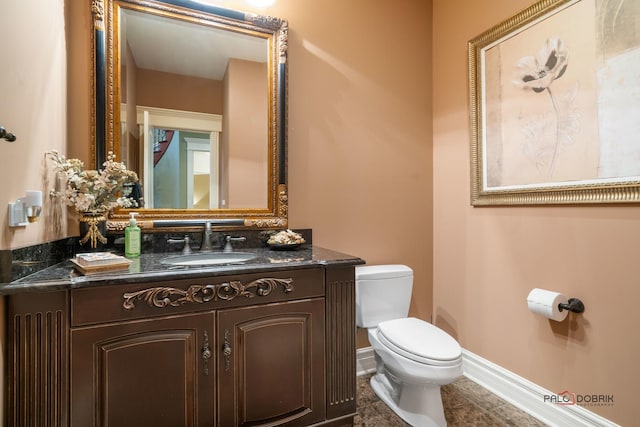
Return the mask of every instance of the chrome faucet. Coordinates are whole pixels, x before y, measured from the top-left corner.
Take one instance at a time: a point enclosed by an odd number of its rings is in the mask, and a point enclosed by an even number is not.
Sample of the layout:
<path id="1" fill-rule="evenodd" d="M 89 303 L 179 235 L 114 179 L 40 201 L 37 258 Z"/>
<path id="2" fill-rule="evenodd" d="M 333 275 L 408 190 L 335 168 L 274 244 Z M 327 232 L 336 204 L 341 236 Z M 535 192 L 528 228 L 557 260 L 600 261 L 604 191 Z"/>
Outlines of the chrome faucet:
<path id="1" fill-rule="evenodd" d="M 185 235 L 184 238 L 180 239 L 171 238 L 167 240 L 168 245 L 169 244 L 184 243 L 182 254 L 185 255 L 190 254 L 192 251 L 190 245 L 190 239 L 188 235 Z"/>
<path id="2" fill-rule="evenodd" d="M 212 248 L 211 239 L 212 233 L 211 226 L 211 222 L 207 220 L 204 224 L 204 229 L 201 246 L 201 251 L 210 251 L 214 248 Z"/>
<path id="3" fill-rule="evenodd" d="M 247 237 L 233 237 L 229 235 L 228 235 L 226 236 L 225 237 L 225 245 L 223 251 L 224 252 L 228 253 L 233 251 L 232 242 L 233 241 L 245 241 Z"/>

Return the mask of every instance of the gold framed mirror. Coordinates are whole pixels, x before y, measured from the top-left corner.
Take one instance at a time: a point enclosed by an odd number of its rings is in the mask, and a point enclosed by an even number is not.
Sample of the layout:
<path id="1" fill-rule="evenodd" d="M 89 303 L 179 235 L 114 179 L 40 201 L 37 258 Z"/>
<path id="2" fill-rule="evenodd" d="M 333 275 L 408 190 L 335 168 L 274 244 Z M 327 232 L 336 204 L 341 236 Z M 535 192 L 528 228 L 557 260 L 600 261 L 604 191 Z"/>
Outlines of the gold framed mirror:
<path id="1" fill-rule="evenodd" d="M 216 226 L 228 228 L 287 228 L 286 120 L 287 22 L 281 19 L 226 9 L 192 0 L 92 0 L 94 75 L 92 127 L 92 151 L 97 169 L 103 164 L 108 152 L 112 152 L 141 178 L 137 191 L 139 225 L 148 230 L 199 226 L 207 221 Z M 130 209 L 119 209 L 109 214 L 108 229 L 110 233 L 120 233 L 128 223 Z"/>

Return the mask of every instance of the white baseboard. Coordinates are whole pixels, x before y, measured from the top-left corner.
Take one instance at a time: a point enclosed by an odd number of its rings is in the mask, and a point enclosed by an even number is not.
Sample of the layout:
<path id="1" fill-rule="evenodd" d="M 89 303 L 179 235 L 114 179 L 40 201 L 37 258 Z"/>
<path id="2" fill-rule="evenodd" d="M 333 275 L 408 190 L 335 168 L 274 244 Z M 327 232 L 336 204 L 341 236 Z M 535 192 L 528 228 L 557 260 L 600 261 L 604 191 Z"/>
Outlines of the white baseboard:
<path id="1" fill-rule="evenodd" d="M 578 405 L 560 405 L 543 401 L 544 397 L 556 394 L 537 385 L 463 348 L 463 366 L 464 376 L 477 383 L 516 407 L 526 412 L 537 419 L 552 427 L 620 427 L 620 426 Z M 357 349 L 357 375 L 363 375 L 374 372 L 376 368 L 374 353 L 371 347 Z"/>
<path id="2" fill-rule="evenodd" d="M 464 376 L 477 383 L 508 402 L 550 426 L 567 427 L 620 427 L 620 426 L 578 405 L 560 405 L 544 401 L 544 396 L 551 396 L 556 394 L 537 385 L 526 379 L 515 374 L 463 348 L 463 366 Z"/>
<path id="3" fill-rule="evenodd" d="M 357 361 L 356 372 L 357 376 L 365 375 L 372 373 L 376 371 L 376 365 L 374 352 L 371 346 L 365 348 L 357 349 L 356 354 L 356 363 Z"/>

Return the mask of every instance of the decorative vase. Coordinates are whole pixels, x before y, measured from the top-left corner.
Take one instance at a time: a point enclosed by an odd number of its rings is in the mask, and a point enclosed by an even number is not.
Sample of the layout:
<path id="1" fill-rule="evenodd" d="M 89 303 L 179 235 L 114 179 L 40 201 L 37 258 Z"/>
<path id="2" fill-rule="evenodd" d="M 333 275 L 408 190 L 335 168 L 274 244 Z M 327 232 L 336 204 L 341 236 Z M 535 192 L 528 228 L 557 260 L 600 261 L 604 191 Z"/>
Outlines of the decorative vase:
<path id="1" fill-rule="evenodd" d="M 80 239 L 79 243 L 82 245 L 88 244 L 88 247 L 92 250 L 97 250 L 107 243 L 106 232 L 106 216 L 105 212 L 97 211 L 91 211 L 87 212 L 81 212 L 79 220 L 80 235 Z"/>

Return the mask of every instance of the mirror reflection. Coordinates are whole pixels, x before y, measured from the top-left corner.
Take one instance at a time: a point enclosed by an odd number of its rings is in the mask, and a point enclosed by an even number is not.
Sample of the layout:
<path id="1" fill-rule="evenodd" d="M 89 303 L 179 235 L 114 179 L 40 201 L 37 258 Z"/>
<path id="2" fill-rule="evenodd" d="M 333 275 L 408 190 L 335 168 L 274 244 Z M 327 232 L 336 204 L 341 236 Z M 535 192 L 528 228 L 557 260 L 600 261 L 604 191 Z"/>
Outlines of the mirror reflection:
<path id="1" fill-rule="evenodd" d="M 141 177 L 141 207 L 159 209 L 267 209 L 269 190 L 269 38 L 262 33 L 247 34 L 200 23 L 120 7 L 117 48 L 119 61 L 120 129 L 119 157 Z"/>

